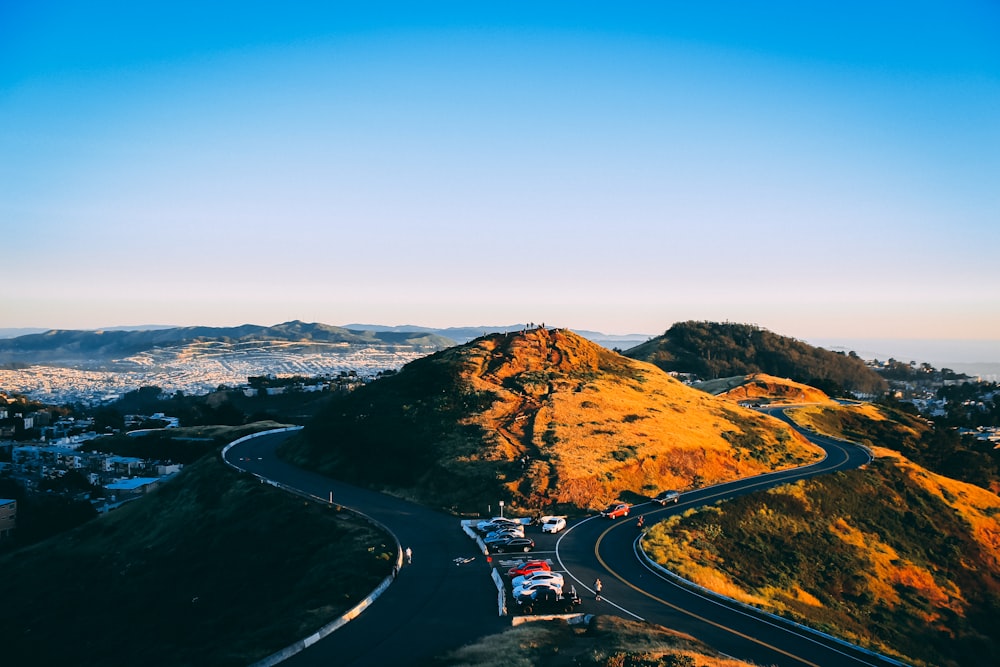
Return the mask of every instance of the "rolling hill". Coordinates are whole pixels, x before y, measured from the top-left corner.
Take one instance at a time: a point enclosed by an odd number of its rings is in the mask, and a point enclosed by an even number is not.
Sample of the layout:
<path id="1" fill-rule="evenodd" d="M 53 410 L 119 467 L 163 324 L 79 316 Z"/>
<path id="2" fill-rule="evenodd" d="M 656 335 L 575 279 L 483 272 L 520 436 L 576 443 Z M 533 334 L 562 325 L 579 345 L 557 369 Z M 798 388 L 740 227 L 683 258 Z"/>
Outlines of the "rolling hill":
<path id="1" fill-rule="evenodd" d="M 292 461 L 337 477 L 384 489 L 457 512 L 480 512 L 500 498 L 524 512 L 556 507 L 569 511 L 595 508 L 617 498 L 636 499 L 665 488 L 686 488 L 801 464 L 820 458 L 817 450 L 778 421 L 686 386 L 652 365 L 628 359 L 567 330 L 538 328 L 515 333 L 491 334 L 410 362 L 400 372 L 380 379 L 329 405 L 283 453 Z"/>
<path id="2" fill-rule="evenodd" d="M 694 374 L 703 380 L 758 373 L 787 378 L 816 387 L 828 393 L 846 391 L 874 394 L 883 392 L 887 387 L 885 380 L 867 366 L 860 357 L 832 352 L 794 339 L 776 334 L 755 325 L 689 321 L 675 324 L 663 335 L 625 351 L 626 356 L 651 363 L 666 371 Z"/>
<path id="3" fill-rule="evenodd" d="M 835 403 L 823 392 L 808 385 L 783 378 L 779 378 L 762 373 L 692 383 L 692 387 L 735 402 L 749 402 L 767 404 L 814 403 L 818 404 Z"/>

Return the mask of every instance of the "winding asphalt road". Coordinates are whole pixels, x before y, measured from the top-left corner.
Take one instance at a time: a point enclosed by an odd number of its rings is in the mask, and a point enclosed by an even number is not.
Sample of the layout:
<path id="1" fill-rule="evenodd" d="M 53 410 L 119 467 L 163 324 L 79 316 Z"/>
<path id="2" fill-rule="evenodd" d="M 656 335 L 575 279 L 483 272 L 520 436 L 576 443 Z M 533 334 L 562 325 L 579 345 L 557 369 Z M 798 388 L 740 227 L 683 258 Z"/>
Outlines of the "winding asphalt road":
<path id="1" fill-rule="evenodd" d="M 317 666 L 384 667 L 388 665 L 419 665 L 444 652 L 509 627 L 509 621 L 499 616 L 496 590 L 483 556 L 462 530 L 454 517 L 393 497 L 353 486 L 294 466 L 277 457 L 276 448 L 290 433 L 276 433 L 246 440 L 229 449 L 225 460 L 236 467 L 326 500 L 332 491 L 334 503 L 357 510 L 385 525 L 395 534 L 403 548 L 411 547 L 414 563 L 402 567 L 395 581 L 359 616 L 326 637 L 282 663 L 291 667 Z M 458 566 L 453 562 L 456 557 L 477 557 L 470 564 Z"/>
<path id="2" fill-rule="evenodd" d="M 276 457 L 275 451 L 287 432 L 250 439 L 229 449 L 226 461 L 237 467 L 324 499 L 333 493 L 334 502 L 360 511 L 387 526 L 414 554 L 414 564 L 403 567 L 394 583 L 360 616 L 285 662 L 289 666 L 334 665 L 360 667 L 425 663 L 437 655 L 508 627 L 510 621 L 498 616 L 497 593 L 484 558 L 460 528 L 457 518 L 389 496 L 356 487 L 294 466 Z M 610 522 L 595 516 L 571 525 L 558 539 L 553 558 L 582 591 L 590 591 L 596 577 L 603 581 L 602 601 L 588 599 L 583 608 L 589 613 L 606 613 L 644 620 L 687 633 L 729 655 L 765 665 L 830 667 L 899 664 L 844 643 L 680 584 L 648 564 L 637 553 L 638 534 L 631 519 Z M 679 504 L 662 507 L 652 503 L 635 508 L 653 521 L 687 509 L 799 479 L 862 466 L 871 460 L 862 447 L 803 431 L 808 438 L 827 452 L 824 461 L 811 465 L 684 493 Z M 455 566 L 455 557 L 477 557 L 467 565 Z M 772 415 L 793 423 L 777 410 Z"/>
<path id="3" fill-rule="evenodd" d="M 611 522 L 600 517 L 589 517 L 564 533 L 557 547 L 560 566 L 589 591 L 596 577 L 603 581 L 602 599 L 596 610 L 650 622 L 690 634 L 726 654 L 763 665 L 832 667 L 901 664 L 846 643 L 725 600 L 680 582 L 647 563 L 638 553 L 638 532 L 631 518 Z M 871 461 L 870 455 L 862 447 L 797 429 L 826 451 L 825 459 L 815 464 L 684 493 L 679 503 L 663 507 L 651 502 L 633 507 L 633 516 L 643 513 L 649 523 L 706 504 L 800 479 L 856 468 Z M 783 413 L 773 412 L 775 416 L 795 426 Z"/>

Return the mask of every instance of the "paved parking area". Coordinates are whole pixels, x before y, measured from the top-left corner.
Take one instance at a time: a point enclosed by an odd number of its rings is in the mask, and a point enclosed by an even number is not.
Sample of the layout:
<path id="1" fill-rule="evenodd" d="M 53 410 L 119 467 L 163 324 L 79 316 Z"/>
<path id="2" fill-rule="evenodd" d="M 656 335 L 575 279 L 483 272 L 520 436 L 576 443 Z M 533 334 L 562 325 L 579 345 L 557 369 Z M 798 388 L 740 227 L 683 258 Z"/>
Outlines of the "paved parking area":
<path id="1" fill-rule="evenodd" d="M 497 586 L 503 588 L 505 605 L 502 611 L 509 617 L 518 616 L 518 610 L 512 595 L 512 577 L 508 576 L 509 570 L 528 561 L 542 560 L 546 562 L 552 571 L 564 575 L 564 593 L 576 592 L 580 590 L 579 585 L 568 572 L 562 570 L 557 559 L 556 545 L 561 533 L 542 533 L 541 524 L 526 518 L 521 520 L 524 525 L 524 536 L 535 541 L 535 547 L 527 552 L 497 553 L 490 549 L 483 549 L 488 552 L 484 556 L 492 569 L 491 573 Z M 489 520 L 490 516 L 479 519 L 462 521 L 463 528 L 472 540 L 476 540 L 478 547 L 483 548 L 481 540 L 482 533 L 475 528 L 479 521 Z M 574 611 L 566 616 L 577 616 L 586 612 L 584 603 L 575 606 Z M 545 618 L 552 617 L 546 614 Z"/>

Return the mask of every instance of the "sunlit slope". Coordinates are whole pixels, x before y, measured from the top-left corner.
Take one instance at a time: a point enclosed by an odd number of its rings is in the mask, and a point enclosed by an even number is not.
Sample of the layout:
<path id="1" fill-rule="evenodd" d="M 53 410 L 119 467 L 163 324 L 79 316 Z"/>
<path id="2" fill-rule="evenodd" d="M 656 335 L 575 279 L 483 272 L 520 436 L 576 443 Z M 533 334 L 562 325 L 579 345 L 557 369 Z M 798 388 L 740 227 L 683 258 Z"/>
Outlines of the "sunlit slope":
<path id="1" fill-rule="evenodd" d="M 649 555 L 699 584 L 735 598 L 793 617 L 813 626 L 922 665 L 969 665 L 1000 664 L 1000 632 L 994 618 L 1000 605 L 1000 498 L 984 489 L 931 472 L 893 451 L 874 446 L 875 462 L 864 469 L 820 477 L 740 498 L 671 519 L 652 528 L 646 541 Z"/>
<path id="2" fill-rule="evenodd" d="M 836 404 L 833 400 L 822 391 L 811 386 L 785 378 L 780 378 L 762 373 L 757 373 L 745 376 L 738 376 L 696 383 L 693 386 L 701 390 L 735 402 L 752 402 L 771 405 L 778 404 L 811 403 Z"/>
<path id="3" fill-rule="evenodd" d="M 628 359 L 566 330 L 536 329 L 518 333 L 489 335 L 410 363 L 398 374 L 380 379 L 336 403 L 285 451 L 293 460 L 343 478 L 360 481 L 460 511 L 476 511 L 500 499 L 526 510 L 560 505 L 592 509 L 620 496 L 648 494 L 665 487 L 686 488 L 801 464 L 820 458 L 817 450 L 778 421 L 685 386 L 652 365 Z"/>

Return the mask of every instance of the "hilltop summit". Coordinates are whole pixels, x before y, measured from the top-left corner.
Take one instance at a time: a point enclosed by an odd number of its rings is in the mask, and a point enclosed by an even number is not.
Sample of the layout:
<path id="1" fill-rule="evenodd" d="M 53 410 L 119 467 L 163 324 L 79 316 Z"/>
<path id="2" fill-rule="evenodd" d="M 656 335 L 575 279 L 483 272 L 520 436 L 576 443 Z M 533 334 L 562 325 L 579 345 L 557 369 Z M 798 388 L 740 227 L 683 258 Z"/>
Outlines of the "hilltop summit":
<path id="1" fill-rule="evenodd" d="M 813 448 L 778 421 L 683 385 L 651 364 L 628 359 L 567 330 L 538 328 L 492 334 L 408 363 L 399 373 L 385 377 L 331 404 L 286 451 L 295 462 L 349 480 L 364 483 L 458 511 L 478 511 L 502 498 L 512 506 L 535 509 L 554 507 L 592 509 L 618 497 L 650 495 L 663 488 L 684 488 L 800 464 L 818 456 Z"/>
<path id="2" fill-rule="evenodd" d="M 887 389 L 886 381 L 853 352 L 846 355 L 816 347 L 795 339 L 776 334 L 756 325 L 748 324 L 686 321 L 675 324 L 662 335 L 625 351 L 626 356 L 651 363 L 666 371 L 694 374 L 702 381 L 760 373 L 786 378 L 816 387 L 833 396 L 843 392 L 880 393 Z"/>

